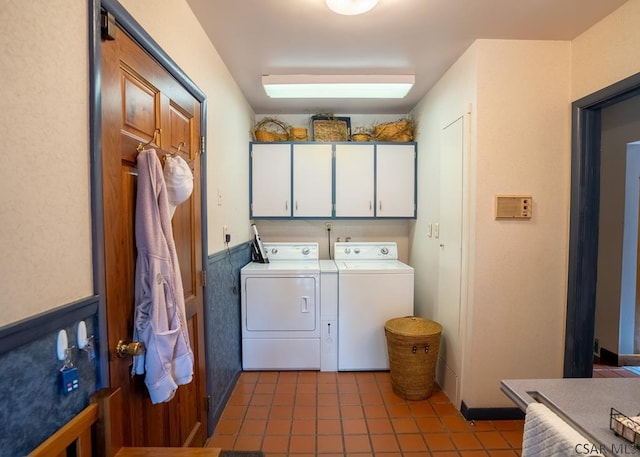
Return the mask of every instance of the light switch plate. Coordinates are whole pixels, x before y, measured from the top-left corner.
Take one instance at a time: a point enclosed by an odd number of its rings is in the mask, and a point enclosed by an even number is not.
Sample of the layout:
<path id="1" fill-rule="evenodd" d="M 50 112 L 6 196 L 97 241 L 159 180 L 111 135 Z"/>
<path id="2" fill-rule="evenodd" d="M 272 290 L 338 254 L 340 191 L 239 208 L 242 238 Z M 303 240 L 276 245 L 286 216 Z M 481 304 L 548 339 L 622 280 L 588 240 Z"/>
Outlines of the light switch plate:
<path id="1" fill-rule="evenodd" d="M 428 223 L 426 228 L 426 232 L 428 237 L 432 237 L 432 224 L 430 223 Z"/>
<path id="2" fill-rule="evenodd" d="M 433 223 L 433 230 L 432 228 L 433 235 L 435 238 L 439 238 L 439 223 Z"/>

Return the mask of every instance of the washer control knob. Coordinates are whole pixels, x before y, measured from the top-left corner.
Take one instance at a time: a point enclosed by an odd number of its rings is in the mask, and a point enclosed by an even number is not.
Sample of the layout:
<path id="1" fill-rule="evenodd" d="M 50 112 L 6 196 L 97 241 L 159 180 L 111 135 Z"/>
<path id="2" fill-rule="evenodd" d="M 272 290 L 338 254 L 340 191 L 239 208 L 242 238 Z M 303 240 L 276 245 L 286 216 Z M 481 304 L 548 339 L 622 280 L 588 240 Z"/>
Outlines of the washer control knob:
<path id="1" fill-rule="evenodd" d="M 271 251 L 272 254 L 276 254 L 278 251 L 278 249 L 276 248 L 272 248 Z"/>
<path id="2" fill-rule="evenodd" d="M 302 252 L 302 254 L 306 256 L 307 255 L 309 255 L 310 251 L 310 249 L 305 247 L 306 248 L 303 248 L 301 252 Z"/>
<path id="3" fill-rule="evenodd" d="M 359 254 L 360 253 L 360 249 L 358 248 L 354 248 L 354 252 L 355 254 Z"/>
<path id="4" fill-rule="evenodd" d="M 386 247 L 382 247 L 381 250 L 380 250 L 383 255 L 387 255 L 389 253 L 389 249 Z"/>
<path id="5" fill-rule="evenodd" d="M 345 248 L 344 250 L 345 254 L 350 254 L 351 250 L 350 248 Z"/>

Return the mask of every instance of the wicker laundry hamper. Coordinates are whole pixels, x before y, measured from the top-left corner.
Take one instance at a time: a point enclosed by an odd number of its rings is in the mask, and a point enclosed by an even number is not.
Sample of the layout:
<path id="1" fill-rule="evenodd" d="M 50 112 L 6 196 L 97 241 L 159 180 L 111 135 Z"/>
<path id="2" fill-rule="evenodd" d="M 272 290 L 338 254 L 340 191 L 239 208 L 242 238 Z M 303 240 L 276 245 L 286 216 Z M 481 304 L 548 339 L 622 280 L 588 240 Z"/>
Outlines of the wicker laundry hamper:
<path id="1" fill-rule="evenodd" d="M 385 332 L 389 358 L 391 379 L 394 392 L 401 397 L 408 400 L 422 400 L 431 396 L 435 380 L 435 370 L 439 349 L 442 327 L 439 323 L 418 317 L 403 317 L 388 320 L 385 324 Z"/>

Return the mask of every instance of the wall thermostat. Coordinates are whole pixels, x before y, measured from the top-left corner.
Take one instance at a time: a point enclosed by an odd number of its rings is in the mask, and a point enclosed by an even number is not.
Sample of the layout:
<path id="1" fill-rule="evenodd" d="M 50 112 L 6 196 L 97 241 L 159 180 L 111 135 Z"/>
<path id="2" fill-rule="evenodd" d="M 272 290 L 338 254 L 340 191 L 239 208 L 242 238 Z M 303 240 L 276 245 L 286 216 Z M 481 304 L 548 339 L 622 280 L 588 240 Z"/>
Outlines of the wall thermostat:
<path id="1" fill-rule="evenodd" d="M 532 218 L 532 199 L 531 195 L 495 195 L 495 219 L 508 219 L 527 220 Z"/>

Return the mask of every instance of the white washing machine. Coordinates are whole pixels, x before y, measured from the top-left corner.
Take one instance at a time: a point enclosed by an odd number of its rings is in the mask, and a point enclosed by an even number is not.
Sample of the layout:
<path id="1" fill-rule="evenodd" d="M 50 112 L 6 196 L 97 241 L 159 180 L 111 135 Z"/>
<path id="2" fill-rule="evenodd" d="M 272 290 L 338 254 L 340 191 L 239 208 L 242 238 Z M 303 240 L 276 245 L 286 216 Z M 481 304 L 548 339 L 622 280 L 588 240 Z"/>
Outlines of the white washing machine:
<path id="1" fill-rule="evenodd" d="M 397 317 L 411 316 L 414 312 L 414 271 L 412 267 L 398 260 L 397 244 L 393 242 L 335 242 L 334 257 L 338 272 L 338 370 L 347 371 L 386 370 L 389 366 L 384 326 L 387 320 Z"/>
<path id="2" fill-rule="evenodd" d="M 241 269 L 241 294 L 242 362 L 244 370 L 320 370 L 320 268 L 318 243 L 262 243 L 270 263 L 249 263 Z"/>

